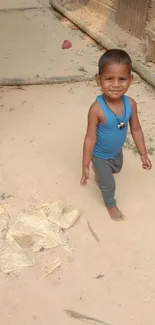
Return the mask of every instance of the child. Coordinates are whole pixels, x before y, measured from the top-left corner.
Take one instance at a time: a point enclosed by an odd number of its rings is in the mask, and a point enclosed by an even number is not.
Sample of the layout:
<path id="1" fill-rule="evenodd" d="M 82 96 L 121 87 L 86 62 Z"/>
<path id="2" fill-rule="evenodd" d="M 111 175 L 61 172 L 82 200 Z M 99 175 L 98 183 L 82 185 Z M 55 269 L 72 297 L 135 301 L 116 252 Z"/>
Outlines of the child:
<path id="1" fill-rule="evenodd" d="M 102 95 L 98 96 L 90 108 L 88 115 L 88 122 L 87 131 L 84 142 L 83 153 L 83 170 L 82 174 L 81 185 L 86 186 L 89 178 L 89 166 L 92 159 L 93 166 L 98 184 L 103 196 L 104 202 L 112 219 L 117 220 L 123 219 L 123 215 L 116 206 L 115 193 L 115 183 L 113 174 L 118 173 L 122 170 L 123 160 L 122 148 L 125 142 L 129 123 L 132 136 L 139 152 L 142 163 L 142 167 L 148 170 L 152 168 L 151 163 L 147 155 L 143 132 L 141 128 L 137 113 L 137 106 L 135 101 L 131 98 L 124 95 L 127 91 L 132 81 L 133 77 L 131 74 L 132 62 L 130 57 L 124 50 L 114 49 L 106 52 L 102 55 L 99 61 L 99 72 L 96 76 L 97 85 L 102 88 Z"/>

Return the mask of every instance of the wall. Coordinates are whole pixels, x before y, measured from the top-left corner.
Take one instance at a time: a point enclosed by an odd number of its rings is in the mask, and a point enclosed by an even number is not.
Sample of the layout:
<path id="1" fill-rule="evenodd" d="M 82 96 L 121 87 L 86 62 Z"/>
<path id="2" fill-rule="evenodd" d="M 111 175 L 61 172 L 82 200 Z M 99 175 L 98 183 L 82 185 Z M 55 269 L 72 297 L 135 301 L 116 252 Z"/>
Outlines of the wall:
<path id="1" fill-rule="evenodd" d="M 145 31 L 147 16 L 148 18 L 149 4 L 150 0 L 123 0 L 118 0 L 116 12 L 116 22 L 120 27 L 128 32 L 132 35 L 141 38 L 145 37 Z"/>
<path id="2" fill-rule="evenodd" d="M 116 22 L 119 26 L 133 35 L 141 38 L 145 37 L 145 27 L 155 28 L 155 0 L 87 0 L 87 5 L 97 12 L 106 16 Z"/>

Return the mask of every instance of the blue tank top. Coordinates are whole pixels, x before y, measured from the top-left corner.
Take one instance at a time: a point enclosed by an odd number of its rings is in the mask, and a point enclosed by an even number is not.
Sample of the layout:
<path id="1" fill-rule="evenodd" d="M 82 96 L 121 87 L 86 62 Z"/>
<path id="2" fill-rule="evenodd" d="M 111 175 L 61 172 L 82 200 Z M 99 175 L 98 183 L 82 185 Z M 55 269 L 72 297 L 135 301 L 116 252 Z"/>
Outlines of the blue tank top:
<path id="1" fill-rule="evenodd" d="M 125 94 L 122 98 L 123 100 L 123 112 L 121 116 L 117 116 L 117 118 L 115 115 L 109 108 L 104 100 L 104 95 L 100 95 L 96 99 L 100 105 L 101 108 L 104 114 L 106 120 L 105 124 L 99 123 L 97 129 L 97 138 L 93 153 L 93 156 L 95 156 L 99 158 L 107 159 L 111 159 L 118 155 L 121 151 L 127 137 L 128 123 L 132 113 L 132 110 L 129 99 Z M 121 129 L 118 128 L 118 123 L 122 123 L 120 122 L 125 122 L 125 127 Z"/>

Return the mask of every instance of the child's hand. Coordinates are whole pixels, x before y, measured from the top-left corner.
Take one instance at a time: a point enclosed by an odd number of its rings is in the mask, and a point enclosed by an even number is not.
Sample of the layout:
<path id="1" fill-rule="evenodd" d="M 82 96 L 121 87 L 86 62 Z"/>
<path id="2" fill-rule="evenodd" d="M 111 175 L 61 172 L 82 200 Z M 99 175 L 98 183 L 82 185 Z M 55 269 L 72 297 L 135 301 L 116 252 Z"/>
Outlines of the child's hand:
<path id="1" fill-rule="evenodd" d="M 81 186 L 87 186 L 89 179 L 89 168 L 84 168 L 81 180 L 80 184 L 81 182 Z"/>
<path id="2" fill-rule="evenodd" d="M 143 155 L 145 156 L 141 156 L 142 166 L 144 169 L 149 170 L 152 168 L 152 164 L 150 160 L 147 155 Z"/>

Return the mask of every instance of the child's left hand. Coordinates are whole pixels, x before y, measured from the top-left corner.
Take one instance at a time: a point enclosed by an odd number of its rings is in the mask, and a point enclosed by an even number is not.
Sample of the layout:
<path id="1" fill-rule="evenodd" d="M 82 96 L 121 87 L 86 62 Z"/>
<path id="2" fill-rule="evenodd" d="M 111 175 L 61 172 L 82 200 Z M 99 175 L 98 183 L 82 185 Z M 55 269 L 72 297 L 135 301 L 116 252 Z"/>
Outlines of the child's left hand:
<path id="1" fill-rule="evenodd" d="M 149 170 L 152 168 L 152 164 L 150 160 L 147 155 L 143 155 L 145 156 L 141 156 L 142 166 L 144 169 Z"/>

